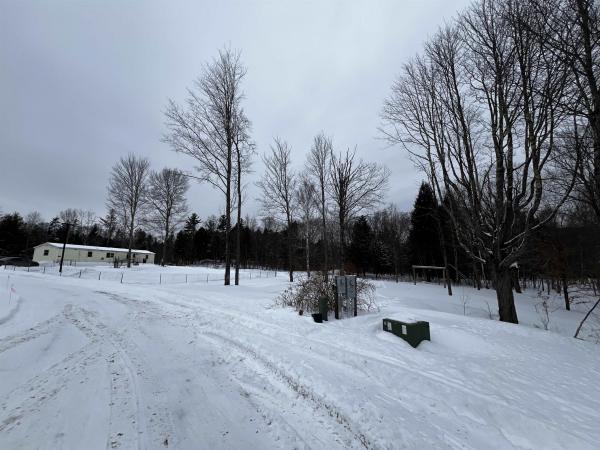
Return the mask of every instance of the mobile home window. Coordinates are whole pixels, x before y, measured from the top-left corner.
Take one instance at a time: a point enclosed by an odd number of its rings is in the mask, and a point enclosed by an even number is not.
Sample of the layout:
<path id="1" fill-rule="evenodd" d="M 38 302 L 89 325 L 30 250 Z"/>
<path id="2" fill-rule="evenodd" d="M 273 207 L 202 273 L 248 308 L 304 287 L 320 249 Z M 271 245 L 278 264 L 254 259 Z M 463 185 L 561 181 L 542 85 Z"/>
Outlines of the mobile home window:
<path id="1" fill-rule="evenodd" d="M 108 258 L 112 258 L 114 257 L 114 253 L 110 252 L 107 252 L 106 257 Z"/>
<path id="2" fill-rule="evenodd" d="M 46 256 L 50 255 L 49 254 L 49 250 L 47 249 L 43 251 L 43 255 Z"/>
<path id="3" fill-rule="evenodd" d="M 89 251 L 88 253 L 88 257 L 92 257 L 93 253 L 94 252 Z"/>

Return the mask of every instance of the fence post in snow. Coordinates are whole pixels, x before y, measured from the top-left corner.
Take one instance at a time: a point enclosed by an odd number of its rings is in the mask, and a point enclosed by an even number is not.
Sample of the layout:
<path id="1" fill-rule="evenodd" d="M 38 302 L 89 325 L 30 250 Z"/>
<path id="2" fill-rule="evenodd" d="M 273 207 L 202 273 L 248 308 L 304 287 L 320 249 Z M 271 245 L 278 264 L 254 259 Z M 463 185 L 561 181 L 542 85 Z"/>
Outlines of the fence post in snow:
<path id="1" fill-rule="evenodd" d="M 124 272 L 123 274 L 122 272 L 121 277 L 120 283 L 122 284 L 123 282 L 123 278 Z"/>
<path id="2" fill-rule="evenodd" d="M 159 284 L 162 284 L 162 274 L 159 274 Z"/>
<path id="3" fill-rule="evenodd" d="M 185 282 L 187 285 L 188 280 L 188 276 L 186 273 L 185 278 Z"/>
<path id="4" fill-rule="evenodd" d="M 45 275 L 46 267 L 46 266 L 43 266 L 43 272 Z"/>
<path id="5" fill-rule="evenodd" d="M 98 280 L 100 280 L 101 276 L 101 272 L 99 272 L 99 276 Z"/>
<path id="6" fill-rule="evenodd" d="M 79 278 L 81 278 L 82 273 L 82 269 L 81 271 L 80 269 Z"/>

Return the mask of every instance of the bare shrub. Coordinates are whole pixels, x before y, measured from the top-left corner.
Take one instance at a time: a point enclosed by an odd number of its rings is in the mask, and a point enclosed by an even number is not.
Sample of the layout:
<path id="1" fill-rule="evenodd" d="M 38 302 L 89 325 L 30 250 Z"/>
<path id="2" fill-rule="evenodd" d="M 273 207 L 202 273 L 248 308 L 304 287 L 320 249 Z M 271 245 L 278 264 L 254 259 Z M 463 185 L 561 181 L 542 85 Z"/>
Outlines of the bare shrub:
<path id="1" fill-rule="evenodd" d="M 288 307 L 292 307 L 298 311 L 314 312 L 318 311 L 319 302 L 319 298 L 324 296 L 328 298 L 328 307 L 329 311 L 333 311 L 335 306 L 335 284 L 331 283 L 325 283 L 322 274 L 316 274 L 310 278 L 306 278 L 299 280 L 284 291 L 276 298 L 275 303 L 277 306 Z M 375 300 L 375 293 L 376 289 L 374 284 L 368 280 L 364 279 L 357 279 L 357 297 L 358 309 L 365 312 L 378 311 L 378 307 Z"/>

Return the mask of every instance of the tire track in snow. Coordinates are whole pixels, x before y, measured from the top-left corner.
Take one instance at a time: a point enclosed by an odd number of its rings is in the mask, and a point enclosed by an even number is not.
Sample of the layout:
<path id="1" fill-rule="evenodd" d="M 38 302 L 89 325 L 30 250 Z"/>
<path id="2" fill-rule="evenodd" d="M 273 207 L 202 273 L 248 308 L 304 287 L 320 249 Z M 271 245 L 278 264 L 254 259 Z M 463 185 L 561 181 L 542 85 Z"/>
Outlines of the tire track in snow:
<path id="1" fill-rule="evenodd" d="M 134 447 L 140 448 L 157 447 L 161 446 L 168 447 L 173 441 L 172 424 L 169 411 L 161 406 L 151 406 L 146 404 L 142 395 L 139 379 L 146 379 L 150 385 L 156 385 L 153 380 L 149 380 L 143 363 L 138 356 L 141 351 L 120 332 L 115 330 L 110 330 L 96 318 L 94 313 L 82 308 L 76 308 L 72 317 L 75 324 L 92 339 L 100 339 L 111 346 L 111 350 L 107 359 L 109 365 L 111 380 L 111 393 L 109 434 L 107 442 L 107 448 Z M 151 414 L 146 416 L 146 409 Z"/>
<path id="2" fill-rule="evenodd" d="M 106 445 L 106 449 L 118 448 L 122 446 L 129 448 L 145 448 L 139 440 L 144 431 L 140 429 L 141 423 L 135 388 L 135 380 L 132 372 L 123 359 L 122 353 L 116 348 L 111 348 L 110 351 L 104 353 L 108 367 L 110 379 L 110 397 L 109 432 Z M 70 309 L 66 316 L 70 322 L 89 338 L 93 342 L 112 343 L 107 338 L 104 332 L 104 327 L 100 327 L 96 324 L 91 322 L 91 313 L 78 307 Z"/>
<path id="3" fill-rule="evenodd" d="M 269 372 L 274 375 L 299 397 L 307 401 L 311 405 L 313 410 L 321 412 L 334 419 L 336 423 L 342 426 L 345 432 L 349 434 L 366 449 L 371 449 L 375 448 L 365 434 L 360 431 L 358 426 L 334 405 L 318 394 L 312 389 L 265 357 L 249 346 L 240 341 L 235 340 L 228 336 L 206 329 L 199 329 L 198 334 L 213 340 L 217 346 L 227 345 L 233 350 L 250 357 L 252 362 L 258 363 Z M 249 370 L 259 373 L 244 360 Z M 268 381 L 272 384 L 272 379 L 262 376 Z"/>
<path id="4" fill-rule="evenodd" d="M 201 335 L 211 341 L 216 348 L 221 348 L 225 343 L 232 351 L 251 357 L 260 367 L 251 367 L 247 362 L 245 365 L 249 371 L 265 380 L 271 385 L 271 389 L 280 392 L 285 389 L 295 397 L 303 399 L 310 410 L 306 417 L 313 417 L 316 412 L 324 418 L 334 419 L 335 426 L 329 425 L 329 430 L 343 442 L 345 448 L 353 441 L 359 443 L 361 447 L 369 449 L 375 448 L 363 433 L 355 431 L 357 427 L 351 420 L 336 407 L 295 378 L 258 353 L 254 349 L 215 332 L 209 331 L 203 327 L 209 324 L 208 318 L 200 322 L 197 309 L 205 309 L 160 298 L 158 302 L 144 301 L 126 297 L 106 292 L 99 292 L 108 296 L 113 300 L 125 305 L 136 309 L 143 308 L 146 313 L 150 312 L 163 319 L 188 319 L 193 326 L 196 336 Z M 176 307 L 192 314 L 177 315 L 165 310 L 161 303 Z M 280 414 L 278 418 L 284 422 L 286 428 L 297 436 L 300 441 L 304 439 Z M 274 375 L 281 383 L 273 383 L 273 379 L 262 375 L 265 371 Z M 271 421 L 269 414 L 259 410 L 267 422 Z M 241 386 L 246 384 L 243 379 L 237 379 L 237 384 Z M 277 404 L 273 404 L 271 410 L 276 411 Z M 206 310 L 211 315 L 217 315 L 214 311 Z M 322 426 L 325 420 L 321 420 L 318 426 Z M 343 426 L 340 434 L 339 425 Z"/>
<path id="5" fill-rule="evenodd" d="M 23 298 L 20 296 L 18 296 L 14 307 L 10 309 L 10 310 L 7 314 L 0 318 L 0 325 L 4 324 L 16 316 L 20 309 L 23 301 Z"/>
<path id="6" fill-rule="evenodd" d="M 64 322 L 64 314 L 60 313 L 44 321 L 39 323 L 28 329 L 22 332 L 0 339 L 0 353 L 8 350 L 18 345 L 32 340 L 49 333 L 57 326 Z"/>
<path id="7" fill-rule="evenodd" d="M 82 374 L 87 370 L 87 366 L 92 362 L 103 356 L 100 348 L 97 342 L 90 342 L 77 351 L 70 354 L 66 357 L 11 391 L 4 396 L 4 401 L 0 404 L 0 408 L 6 417 L 0 424 L 0 432 L 7 432 L 20 425 L 22 419 L 37 411 L 46 403 L 67 387 L 69 383 L 74 377 Z M 90 381 L 86 376 L 85 381 Z"/>
<path id="8" fill-rule="evenodd" d="M 226 309 L 217 307 L 213 308 L 213 304 L 210 308 L 200 303 L 191 305 L 159 297 L 159 302 L 194 312 L 196 321 L 193 323 L 198 333 L 206 337 L 212 337 L 219 341 L 218 345 L 223 343 L 235 350 L 249 356 L 284 383 L 288 389 L 312 405 L 313 409 L 324 413 L 335 420 L 337 424 L 342 426 L 345 432 L 351 434 L 358 443 L 364 448 L 370 449 L 375 447 L 365 433 L 361 431 L 359 426 L 355 423 L 338 407 L 310 388 L 295 377 L 259 352 L 251 346 L 241 341 L 233 339 L 230 335 L 220 333 L 212 329 L 212 323 L 223 321 L 223 316 L 230 318 L 239 326 L 244 326 L 254 331 L 258 331 L 247 326 L 248 321 L 259 326 L 266 325 L 284 330 L 284 328 L 276 324 L 268 323 L 245 315 L 242 322 L 239 316 Z M 204 317 L 201 321 L 197 310 L 202 310 Z M 254 370 L 250 366 L 248 370 Z M 213 316 L 213 320 L 208 319 Z"/>

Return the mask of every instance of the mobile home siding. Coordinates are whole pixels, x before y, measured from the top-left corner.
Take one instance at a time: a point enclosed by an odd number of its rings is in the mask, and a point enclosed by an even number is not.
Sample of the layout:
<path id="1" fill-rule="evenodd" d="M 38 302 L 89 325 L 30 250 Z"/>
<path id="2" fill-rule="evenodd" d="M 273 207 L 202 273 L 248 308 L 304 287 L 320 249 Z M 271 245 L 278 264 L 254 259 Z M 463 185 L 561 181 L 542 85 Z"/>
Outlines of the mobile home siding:
<path id="1" fill-rule="evenodd" d="M 115 258 L 123 261 L 127 259 L 127 249 L 122 249 L 97 247 L 75 246 L 66 245 L 64 261 L 71 263 L 75 262 L 88 263 L 109 263 L 113 262 Z M 62 244 L 46 243 L 34 248 L 33 260 L 39 263 L 46 262 L 56 262 L 60 261 L 62 250 Z M 154 253 L 146 251 L 132 250 L 132 261 L 140 263 L 154 263 Z"/>

